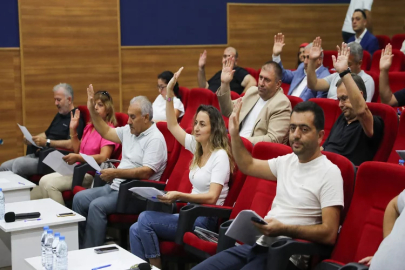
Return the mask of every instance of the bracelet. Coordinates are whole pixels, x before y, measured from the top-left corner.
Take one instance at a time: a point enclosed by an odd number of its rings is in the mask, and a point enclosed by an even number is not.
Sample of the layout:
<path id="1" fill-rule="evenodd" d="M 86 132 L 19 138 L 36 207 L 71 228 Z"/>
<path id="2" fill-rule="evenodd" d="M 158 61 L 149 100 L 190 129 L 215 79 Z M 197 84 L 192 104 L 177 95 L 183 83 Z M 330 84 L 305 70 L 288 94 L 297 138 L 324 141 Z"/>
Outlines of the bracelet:
<path id="1" fill-rule="evenodd" d="M 78 136 L 77 132 L 75 135 L 70 134 L 71 139 L 73 137 L 74 137 Z"/>

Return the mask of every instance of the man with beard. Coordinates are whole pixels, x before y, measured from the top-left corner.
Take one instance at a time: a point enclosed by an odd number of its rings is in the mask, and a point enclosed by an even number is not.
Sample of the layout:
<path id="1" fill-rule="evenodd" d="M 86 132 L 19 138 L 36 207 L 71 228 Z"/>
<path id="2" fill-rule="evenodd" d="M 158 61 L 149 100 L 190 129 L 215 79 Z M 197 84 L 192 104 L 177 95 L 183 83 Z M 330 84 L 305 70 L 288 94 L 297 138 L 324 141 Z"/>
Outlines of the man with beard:
<path id="1" fill-rule="evenodd" d="M 146 97 L 142 96 L 134 97 L 130 102 L 128 110 L 128 125 L 123 127 L 113 128 L 109 126 L 95 110 L 94 101 L 94 91 L 91 84 L 87 90 L 88 94 L 88 106 L 93 124 L 98 133 L 105 139 L 113 142 L 122 144 L 122 159 L 117 169 L 105 169 L 101 171 L 100 178 L 110 184 L 99 187 L 85 190 L 78 193 L 74 197 L 72 210 L 86 217 L 86 221 L 79 223 L 79 244 L 80 248 L 87 248 L 104 245 L 105 234 L 107 223 L 107 215 L 114 213 L 116 208 L 120 184 L 127 179 L 140 179 L 159 180 L 166 166 L 167 160 L 167 149 L 165 140 L 162 134 L 152 121 L 153 116 L 152 105 Z"/>
<path id="2" fill-rule="evenodd" d="M 289 118 L 291 111 L 291 104 L 289 100 L 284 94 L 281 88 L 281 68 L 276 62 L 270 61 L 263 65 L 260 73 L 258 87 L 254 86 L 248 89 L 245 95 L 241 98 L 243 101 L 239 120 L 240 130 L 239 135 L 246 138 L 254 144 L 262 141 L 280 143 L 286 143 L 288 130 Z M 228 118 L 231 114 L 236 101 L 231 101 L 230 90 L 230 83 L 235 72 L 233 69 L 235 59 L 231 56 L 223 65 L 223 69 L 221 75 L 221 86 L 217 92 L 217 96 L 222 114 Z"/>
<path id="3" fill-rule="evenodd" d="M 293 153 L 282 156 L 269 160 L 254 159 L 245 148 L 239 135 L 238 125 L 242 102 L 238 101 L 229 120 L 229 132 L 231 136 L 232 152 L 239 169 L 244 174 L 277 182 L 277 192 L 270 210 L 265 218 L 267 225 L 253 223 L 263 235 L 253 246 L 245 244 L 225 250 L 211 257 L 195 267 L 194 270 L 211 269 L 216 270 L 251 269 L 266 269 L 268 254 L 268 247 L 275 241 L 283 237 L 296 238 L 332 246 L 336 240 L 339 224 L 340 213 L 343 205 L 343 180 L 339 168 L 326 158 L 320 151 L 320 144 L 324 135 L 324 114 L 319 105 L 309 101 L 297 104 L 292 111 L 289 127 L 289 140 Z M 291 256 L 287 270 L 305 269 L 308 262 L 308 257 L 299 254 Z"/>
<path id="4" fill-rule="evenodd" d="M 323 145 L 324 150 L 337 153 L 344 156 L 357 166 L 366 161 L 372 160 L 379 147 L 380 142 L 383 136 L 384 124 L 380 116 L 373 116 L 366 103 L 367 93 L 363 79 L 358 75 L 351 73 L 348 67 L 348 61 L 350 53 L 350 48 L 344 43 L 342 43 L 342 51 L 338 46 L 338 58 L 333 57 L 334 66 L 341 79 L 337 83 L 337 97 L 342 113 L 334 124 L 328 137 Z"/>
<path id="5" fill-rule="evenodd" d="M 61 83 L 53 87 L 55 105 L 58 110 L 58 112 L 51 123 L 47 130 L 44 132 L 32 137 L 35 144 L 41 147 L 50 147 L 57 148 L 72 149 L 69 132 L 69 128 L 71 116 L 71 112 L 75 112 L 75 108 L 73 104 L 73 89 L 68 83 Z M 27 146 L 27 155 L 25 156 L 6 161 L 0 167 L 0 171 L 11 171 L 25 178 L 37 174 L 38 160 L 38 152 L 40 149 L 34 146 L 24 138 L 24 142 Z M 77 135 L 79 139 L 81 139 L 85 123 L 81 118 L 77 130 Z"/>

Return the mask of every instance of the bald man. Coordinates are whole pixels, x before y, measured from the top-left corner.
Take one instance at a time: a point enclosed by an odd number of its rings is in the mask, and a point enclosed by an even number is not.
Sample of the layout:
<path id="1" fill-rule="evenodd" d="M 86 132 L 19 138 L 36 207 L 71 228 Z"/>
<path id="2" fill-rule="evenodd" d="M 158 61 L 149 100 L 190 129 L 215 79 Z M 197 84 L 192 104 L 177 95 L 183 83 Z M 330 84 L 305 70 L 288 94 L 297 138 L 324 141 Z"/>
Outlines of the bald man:
<path id="1" fill-rule="evenodd" d="M 246 70 L 242 68 L 237 66 L 238 54 L 237 50 L 232 47 L 227 47 L 224 51 L 222 59 L 222 64 L 224 64 L 230 57 L 234 57 L 235 61 L 234 68 L 235 71 L 233 79 L 230 84 L 231 90 L 240 94 L 244 93 L 249 87 L 258 85 L 255 78 L 249 74 Z M 205 72 L 205 68 L 207 56 L 207 51 L 205 50 L 200 56 L 198 66 L 199 64 L 198 77 L 198 86 L 201 88 L 205 88 L 209 89 L 215 93 L 221 85 L 221 76 L 222 70 L 218 71 L 210 80 L 206 80 Z"/>

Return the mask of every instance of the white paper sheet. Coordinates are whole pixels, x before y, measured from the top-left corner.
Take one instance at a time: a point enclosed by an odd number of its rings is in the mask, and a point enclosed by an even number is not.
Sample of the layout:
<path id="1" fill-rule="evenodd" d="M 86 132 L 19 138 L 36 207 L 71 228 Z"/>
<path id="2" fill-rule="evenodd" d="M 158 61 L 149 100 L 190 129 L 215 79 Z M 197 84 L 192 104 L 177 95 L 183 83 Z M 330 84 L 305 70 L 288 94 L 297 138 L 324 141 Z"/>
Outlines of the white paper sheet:
<path id="1" fill-rule="evenodd" d="M 133 187 L 128 190 L 139 195 L 143 197 L 148 199 L 155 198 L 159 195 L 165 195 L 165 192 L 157 189 L 153 187 Z"/>
<path id="2" fill-rule="evenodd" d="M 43 163 L 44 163 L 50 167 L 56 172 L 60 173 L 62 175 L 66 176 L 73 175 L 75 164 L 72 165 L 68 165 L 62 158 L 64 155 L 60 152 L 56 150 L 48 154 L 44 160 L 43 159 Z"/>
<path id="3" fill-rule="evenodd" d="M 89 156 L 83 153 L 79 153 L 88 164 L 94 169 L 98 172 L 102 171 L 101 170 L 101 167 L 100 167 L 92 156 Z"/>
<path id="4" fill-rule="evenodd" d="M 264 219 L 254 211 L 250 210 L 244 210 L 239 213 L 226 232 L 225 235 L 246 244 L 253 245 L 258 239 L 262 234 L 254 225 L 251 220 L 252 217 L 256 217 L 262 220 Z"/>
<path id="5" fill-rule="evenodd" d="M 25 126 L 22 126 L 17 123 L 17 124 L 25 137 L 30 143 L 39 148 L 44 148 L 42 147 L 41 147 L 35 144 L 35 143 L 32 138 L 32 136 Z"/>

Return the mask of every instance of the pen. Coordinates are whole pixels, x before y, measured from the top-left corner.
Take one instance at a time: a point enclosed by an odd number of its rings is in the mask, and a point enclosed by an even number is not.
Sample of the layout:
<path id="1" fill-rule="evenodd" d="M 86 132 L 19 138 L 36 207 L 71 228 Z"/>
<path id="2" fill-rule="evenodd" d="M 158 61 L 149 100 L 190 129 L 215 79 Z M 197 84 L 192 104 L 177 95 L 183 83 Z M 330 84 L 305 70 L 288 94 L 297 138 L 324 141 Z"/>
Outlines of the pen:
<path id="1" fill-rule="evenodd" d="M 39 221 L 42 219 L 40 218 L 36 219 L 30 219 L 24 220 L 24 222 L 35 221 Z"/>
<path id="2" fill-rule="evenodd" d="M 18 184 L 25 185 L 24 183 L 20 182 L 18 182 Z"/>
<path id="3" fill-rule="evenodd" d="M 100 175 L 102 174 L 98 171 L 97 170 L 95 174 Z"/>
<path id="4" fill-rule="evenodd" d="M 107 264 L 109 265 L 106 265 L 94 268 L 91 270 L 96 270 L 108 267 L 112 266 L 110 265 L 112 264 Z"/>

